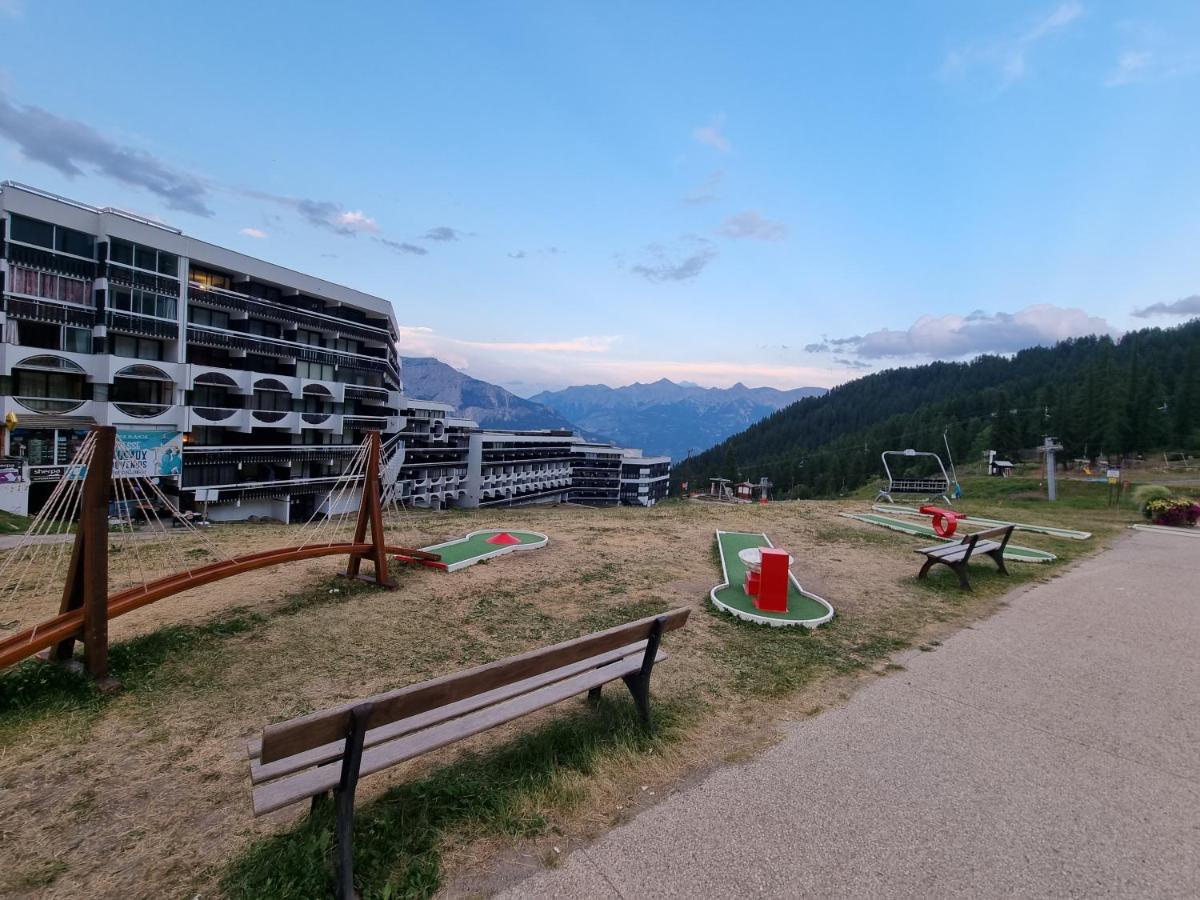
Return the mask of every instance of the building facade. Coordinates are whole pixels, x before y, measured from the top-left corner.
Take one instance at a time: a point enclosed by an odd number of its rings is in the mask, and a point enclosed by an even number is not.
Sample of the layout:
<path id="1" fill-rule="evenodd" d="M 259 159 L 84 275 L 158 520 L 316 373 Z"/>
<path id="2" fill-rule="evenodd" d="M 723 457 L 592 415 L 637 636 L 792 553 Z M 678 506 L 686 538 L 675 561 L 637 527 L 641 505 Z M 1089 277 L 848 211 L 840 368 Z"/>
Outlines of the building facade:
<path id="1" fill-rule="evenodd" d="M 92 423 L 117 426 L 131 473 L 160 478 L 185 506 L 202 504 L 212 520 L 244 519 L 254 515 L 287 521 L 321 512 L 329 487 L 351 463 L 366 432 L 380 431 L 392 452 L 385 476 L 388 494 L 404 504 L 432 509 L 520 502 L 619 502 L 624 494 L 620 449 L 592 450 L 567 432 L 483 432 L 447 405 L 404 397 L 396 343 L 398 330 L 391 302 L 186 236 L 177 229 L 112 208 L 97 208 L 6 181 L 0 187 L 0 394 L 6 426 L 0 473 L 0 507 L 18 513 L 35 513 L 46 501 Z M 595 488 L 594 457 L 617 457 L 615 486 Z"/>

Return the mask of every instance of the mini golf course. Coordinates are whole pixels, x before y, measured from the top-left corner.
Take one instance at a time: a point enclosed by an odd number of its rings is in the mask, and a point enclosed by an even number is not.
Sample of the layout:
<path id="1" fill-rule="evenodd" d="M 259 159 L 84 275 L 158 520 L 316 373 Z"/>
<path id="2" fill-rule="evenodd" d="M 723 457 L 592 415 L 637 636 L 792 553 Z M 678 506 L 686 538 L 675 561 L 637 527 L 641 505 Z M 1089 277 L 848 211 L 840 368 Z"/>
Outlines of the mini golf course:
<path id="1" fill-rule="evenodd" d="M 774 546 L 764 533 L 725 532 L 717 530 L 716 534 L 723 572 L 724 582 L 711 590 L 710 595 L 715 607 L 747 621 L 774 626 L 801 626 L 813 628 L 832 619 L 834 614 L 833 607 L 824 599 L 803 589 L 794 574 L 789 573 L 789 586 L 786 612 L 773 612 L 757 609 L 753 598 L 744 593 L 743 584 L 747 569 L 745 564 L 738 556 L 739 552 L 749 548 Z"/>
<path id="2" fill-rule="evenodd" d="M 1190 528 L 1170 526 L 1162 526 L 1150 524 L 1134 524 L 1128 527 L 1137 530 L 1158 533 L 1177 534 L 1185 537 L 1200 538 L 1200 528 Z"/>
<path id="3" fill-rule="evenodd" d="M 841 512 L 842 516 L 882 527 L 902 533 L 945 541 L 945 539 L 938 536 L 931 526 L 872 513 Z M 1009 543 L 1004 552 L 1004 559 L 1021 562 L 1046 562 L 1058 559 L 1055 554 L 1032 548 L 1017 546 Z M 958 539 L 946 543 L 959 543 Z"/>
<path id="4" fill-rule="evenodd" d="M 485 560 L 516 551 L 535 550 L 547 545 L 548 537 L 541 533 L 526 531 L 510 531 L 493 529 L 471 532 L 466 537 L 423 548 L 425 552 L 438 553 L 446 572 L 453 572 Z"/>
<path id="5" fill-rule="evenodd" d="M 1055 527 L 1012 522 L 976 516 L 967 514 L 965 520 L 959 524 L 968 526 L 973 523 L 988 528 L 1012 525 L 1015 530 L 1044 534 L 1049 536 L 1077 540 L 1086 540 L 1091 538 L 1092 534 L 1088 532 Z M 872 507 L 875 511 L 882 513 L 896 513 L 907 516 L 926 517 L 918 508 L 896 505 L 884 505 L 880 504 Z"/>

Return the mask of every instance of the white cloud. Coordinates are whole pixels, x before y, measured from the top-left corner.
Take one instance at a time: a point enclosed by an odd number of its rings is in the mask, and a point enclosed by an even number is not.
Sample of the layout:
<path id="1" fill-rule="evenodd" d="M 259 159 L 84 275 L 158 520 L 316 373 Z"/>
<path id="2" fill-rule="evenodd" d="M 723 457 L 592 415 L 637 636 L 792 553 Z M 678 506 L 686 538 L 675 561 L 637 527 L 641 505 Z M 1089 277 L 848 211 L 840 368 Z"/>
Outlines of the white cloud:
<path id="1" fill-rule="evenodd" d="M 1062 3 L 1008 36 L 980 43 L 962 46 L 951 50 L 943 61 L 942 74 L 946 77 L 958 77 L 977 67 L 993 71 L 1000 77 L 999 89 L 1003 90 L 1026 77 L 1029 71 L 1029 55 L 1036 46 L 1046 39 L 1063 31 L 1083 16 L 1085 12 L 1083 4 L 1072 0 Z"/>
<path id="2" fill-rule="evenodd" d="M 380 230 L 376 221 L 359 210 L 341 212 L 336 218 L 337 225 L 346 231 L 358 233 L 363 232 L 376 233 Z"/>
<path id="3" fill-rule="evenodd" d="M 693 138 L 700 143 L 716 150 L 721 153 L 725 153 L 731 150 L 731 143 L 723 131 L 725 120 L 725 113 L 720 113 L 707 125 L 696 128 L 693 132 Z"/>
<path id="4" fill-rule="evenodd" d="M 1099 334 L 1117 335 L 1118 331 L 1102 318 L 1093 316 L 1078 308 L 1064 308 L 1049 304 L 1037 304 L 1012 313 L 988 313 L 977 311 L 964 315 L 922 316 L 906 330 L 881 329 L 858 336 L 826 340 L 823 344 L 809 345 L 806 349 L 818 352 L 828 350 L 851 354 L 861 359 L 909 357 L 932 359 L 956 359 L 987 353 L 1011 353 L 1028 347 L 1049 345 L 1068 338 Z"/>
<path id="5" fill-rule="evenodd" d="M 788 232 L 787 226 L 780 222 L 767 219 L 754 210 L 747 210 L 727 218 L 718 230 L 719 234 L 734 238 L 745 238 L 764 241 L 776 241 L 784 239 Z"/>
<path id="6" fill-rule="evenodd" d="M 687 205 L 702 205 L 718 199 L 715 192 L 724 177 L 723 171 L 718 170 L 711 173 L 704 182 L 689 192 L 682 198 L 682 202 Z"/>
<path id="7" fill-rule="evenodd" d="M 1195 46 L 1160 28 L 1133 23 L 1124 23 L 1119 27 L 1126 47 L 1118 54 L 1115 64 L 1103 81 L 1106 87 L 1121 87 L 1134 84 L 1158 82 L 1200 73 L 1200 53 Z"/>
<path id="8" fill-rule="evenodd" d="M 690 281 L 699 275 L 717 256 L 718 252 L 709 240 L 693 235 L 685 235 L 672 244 L 651 243 L 644 248 L 646 255 L 642 262 L 629 266 L 629 271 L 640 276 L 653 283 L 680 282 Z"/>
<path id="9" fill-rule="evenodd" d="M 22 0 L 0 0 L 0 15 L 5 15 L 14 18 L 18 18 L 22 16 L 24 11 L 24 6 Z"/>
<path id="10" fill-rule="evenodd" d="M 266 232 L 260 229 L 252 227 L 247 227 L 240 229 L 239 233 L 245 236 L 257 239 L 264 239 L 268 236 Z"/>

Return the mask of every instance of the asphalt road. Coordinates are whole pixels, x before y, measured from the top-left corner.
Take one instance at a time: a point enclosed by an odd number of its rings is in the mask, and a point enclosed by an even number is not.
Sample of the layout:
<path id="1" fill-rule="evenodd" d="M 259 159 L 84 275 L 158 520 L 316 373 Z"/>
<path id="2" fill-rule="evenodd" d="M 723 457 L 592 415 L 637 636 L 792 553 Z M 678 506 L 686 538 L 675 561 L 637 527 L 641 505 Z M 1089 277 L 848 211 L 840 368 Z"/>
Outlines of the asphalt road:
<path id="1" fill-rule="evenodd" d="M 509 890 L 504 897 L 1034 897 L 1200 897 L 1200 545 L 1191 537 L 1131 532 L 1116 547 L 1047 583 L 1016 594 L 1000 613 L 952 637 L 934 652 L 905 654 L 905 670 L 866 686 L 844 706 L 791 726 L 783 742 L 746 764 L 723 768 L 567 857 L 561 867 L 537 873 Z"/>

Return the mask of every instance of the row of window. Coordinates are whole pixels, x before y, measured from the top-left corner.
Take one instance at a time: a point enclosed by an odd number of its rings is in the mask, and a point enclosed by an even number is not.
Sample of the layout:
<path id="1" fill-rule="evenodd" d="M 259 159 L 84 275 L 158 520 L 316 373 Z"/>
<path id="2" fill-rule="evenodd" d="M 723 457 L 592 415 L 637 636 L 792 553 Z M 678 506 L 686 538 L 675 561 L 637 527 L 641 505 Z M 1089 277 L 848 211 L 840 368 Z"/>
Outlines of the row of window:
<path id="1" fill-rule="evenodd" d="M 86 304 L 88 300 L 87 293 L 87 284 L 86 280 L 67 277 L 39 271 L 23 267 L 15 266 L 10 270 L 11 282 L 11 289 L 14 293 L 78 304 Z"/>
<path id="2" fill-rule="evenodd" d="M 174 254 L 119 239 L 114 238 L 110 240 L 109 258 L 111 262 L 168 276 L 174 278 L 178 278 L 178 257 Z"/>
<path id="3" fill-rule="evenodd" d="M 10 217 L 10 238 L 16 241 L 91 259 L 95 259 L 95 240 L 91 235 L 71 229 L 18 215 L 13 213 Z"/>
<path id="4" fill-rule="evenodd" d="M 137 289 L 114 287 L 111 292 L 111 306 L 116 309 L 175 321 L 177 316 L 177 298 Z"/>

